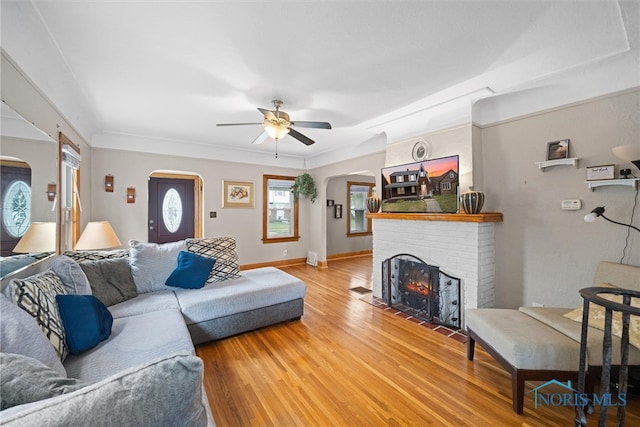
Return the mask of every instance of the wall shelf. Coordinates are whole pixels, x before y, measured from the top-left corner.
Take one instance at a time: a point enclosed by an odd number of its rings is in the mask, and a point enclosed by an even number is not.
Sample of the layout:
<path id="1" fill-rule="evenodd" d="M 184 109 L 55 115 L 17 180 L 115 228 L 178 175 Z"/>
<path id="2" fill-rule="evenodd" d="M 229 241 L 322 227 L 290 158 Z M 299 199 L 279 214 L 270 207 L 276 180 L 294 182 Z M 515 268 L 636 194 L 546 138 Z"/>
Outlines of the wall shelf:
<path id="1" fill-rule="evenodd" d="M 593 192 L 595 188 L 603 186 L 628 186 L 637 189 L 640 178 L 635 178 L 631 179 L 616 179 L 602 180 L 586 181 L 588 188 Z"/>
<path id="2" fill-rule="evenodd" d="M 540 170 L 544 171 L 545 168 L 554 166 L 567 165 L 577 167 L 578 162 L 579 158 L 568 158 L 562 159 L 551 160 L 540 162 L 536 162 L 536 164 Z"/>

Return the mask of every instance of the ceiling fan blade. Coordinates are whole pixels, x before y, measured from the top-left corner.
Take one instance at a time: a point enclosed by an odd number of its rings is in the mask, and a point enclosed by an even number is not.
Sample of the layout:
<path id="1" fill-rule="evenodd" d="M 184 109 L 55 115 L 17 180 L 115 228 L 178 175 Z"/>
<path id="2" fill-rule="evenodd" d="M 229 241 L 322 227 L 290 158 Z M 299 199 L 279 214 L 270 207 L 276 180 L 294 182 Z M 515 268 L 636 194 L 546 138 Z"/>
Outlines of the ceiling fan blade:
<path id="1" fill-rule="evenodd" d="M 261 108 L 258 107 L 257 109 L 264 115 L 265 119 L 270 120 L 275 120 L 276 118 L 276 116 L 273 111 L 268 110 Z"/>
<path id="2" fill-rule="evenodd" d="M 266 140 L 269 136 L 266 131 L 263 131 L 262 133 L 255 138 L 252 142 L 252 144 L 260 144 Z"/>
<path id="3" fill-rule="evenodd" d="M 289 128 L 289 135 L 300 141 L 306 145 L 311 145 L 315 143 L 315 141 L 311 140 L 311 139 L 292 128 Z"/>
<path id="4" fill-rule="evenodd" d="M 216 124 L 216 126 L 233 126 L 250 125 L 262 125 L 262 123 L 225 123 L 223 124 Z"/>
<path id="5" fill-rule="evenodd" d="M 296 121 L 291 123 L 293 125 L 300 127 L 312 128 L 327 129 L 332 129 L 331 124 L 327 122 L 302 121 Z"/>

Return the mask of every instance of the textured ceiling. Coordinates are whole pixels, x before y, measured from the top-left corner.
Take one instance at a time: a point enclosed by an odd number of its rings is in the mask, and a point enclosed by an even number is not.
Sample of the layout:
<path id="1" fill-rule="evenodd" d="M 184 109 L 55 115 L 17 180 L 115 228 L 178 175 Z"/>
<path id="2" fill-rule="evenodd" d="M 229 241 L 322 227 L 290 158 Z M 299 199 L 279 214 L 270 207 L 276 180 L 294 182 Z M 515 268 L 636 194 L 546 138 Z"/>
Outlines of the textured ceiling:
<path id="1" fill-rule="evenodd" d="M 216 128 L 215 123 L 261 122 L 262 117 L 255 107 L 272 108 L 271 99 L 280 98 L 293 120 L 331 121 L 334 130 L 297 129 L 317 142 L 308 147 L 287 136 L 277 145 L 280 154 L 303 158 L 329 154 L 381 137 L 387 142 L 387 127 L 401 122 L 409 136 L 426 130 L 406 119 L 417 113 L 455 103 L 471 108 L 471 101 L 487 97 L 499 97 L 587 67 L 599 67 L 602 61 L 637 50 L 637 24 L 637 2 L 593 1 L 311 1 L 20 1 L 2 0 L 2 45 L 6 53 L 18 64 L 93 145 L 107 146 L 113 141 L 151 140 L 224 150 L 236 149 L 255 154 L 275 152 L 274 140 L 253 146 L 249 143 L 262 131 L 260 126 Z"/>

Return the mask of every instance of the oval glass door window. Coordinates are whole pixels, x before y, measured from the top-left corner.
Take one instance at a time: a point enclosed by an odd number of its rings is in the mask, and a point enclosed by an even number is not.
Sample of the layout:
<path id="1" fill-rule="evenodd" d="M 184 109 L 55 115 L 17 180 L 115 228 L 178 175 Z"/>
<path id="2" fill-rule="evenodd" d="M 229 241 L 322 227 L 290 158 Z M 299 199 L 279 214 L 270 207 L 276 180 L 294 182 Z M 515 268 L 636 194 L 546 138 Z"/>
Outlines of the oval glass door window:
<path id="1" fill-rule="evenodd" d="M 164 225 L 169 232 L 173 233 L 177 231 L 180 225 L 182 217 L 182 201 L 178 192 L 174 188 L 170 188 L 165 194 L 162 205 L 162 213 Z"/>
<path id="2" fill-rule="evenodd" d="M 24 234 L 29 227 L 31 222 L 31 191 L 29 185 L 23 181 L 15 181 L 9 187 L 5 194 L 3 202 L 3 223 L 5 229 L 9 235 L 15 238 L 20 237 Z"/>

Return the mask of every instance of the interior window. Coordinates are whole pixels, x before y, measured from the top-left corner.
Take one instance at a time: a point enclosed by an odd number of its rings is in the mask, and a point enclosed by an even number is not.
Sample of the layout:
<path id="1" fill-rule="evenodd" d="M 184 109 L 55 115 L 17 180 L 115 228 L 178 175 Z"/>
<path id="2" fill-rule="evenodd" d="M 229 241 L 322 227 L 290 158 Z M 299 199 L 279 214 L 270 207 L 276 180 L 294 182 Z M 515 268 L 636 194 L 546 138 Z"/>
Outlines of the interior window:
<path id="1" fill-rule="evenodd" d="M 295 201 L 291 189 L 295 182 L 295 177 L 274 175 L 263 175 L 263 243 L 270 243 L 290 241 L 296 241 L 299 239 L 298 228 L 298 205 Z"/>
<path id="2" fill-rule="evenodd" d="M 375 183 L 370 183 L 348 182 L 347 185 L 348 186 L 347 190 L 349 195 L 348 202 L 349 218 L 347 236 L 357 236 L 365 234 L 371 234 L 371 220 L 366 218 L 366 204 L 367 198 L 373 194 Z"/>

